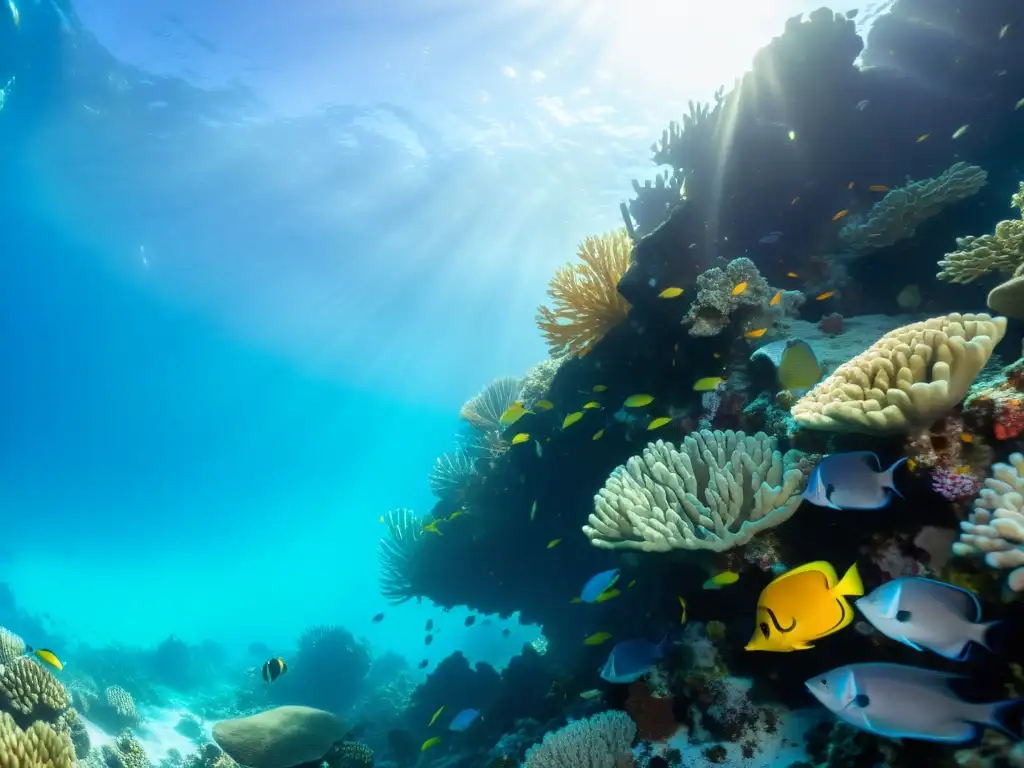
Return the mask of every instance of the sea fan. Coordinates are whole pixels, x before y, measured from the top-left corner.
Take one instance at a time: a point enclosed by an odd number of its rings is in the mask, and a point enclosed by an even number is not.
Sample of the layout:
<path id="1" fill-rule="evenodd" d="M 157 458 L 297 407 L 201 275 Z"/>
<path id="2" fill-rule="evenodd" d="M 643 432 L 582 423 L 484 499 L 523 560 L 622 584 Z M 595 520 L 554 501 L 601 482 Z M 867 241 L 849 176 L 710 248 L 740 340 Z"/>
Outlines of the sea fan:
<path id="1" fill-rule="evenodd" d="M 457 448 L 454 452 L 445 454 L 437 459 L 429 475 L 429 485 L 433 494 L 443 500 L 464 499 L 470 487 L 479 477 L 473 458 L 462 448 Z"/>
<path id="2" fill-rule="evenodd" d="M 462 406 L 460 413 L 461 418 L 482 432 L 501 431 L 500 417 L 520 396 L 523 381 L 514 377 L 503 377 L 494 380 L 485 386 L 481 391 Z"/>
<path id="3" fill-rule="evenodd" d="M 419 517 L 409 509 L 399 509 L 390 511 L 385 515 L 386 537 L 380 540 L 378 554 L 381 569 L 380 582 L 381 593 L 392 604 L 401 604 L 416 596 L 410 576 L 411 564 L 419 541 L 422 523 Z"/>

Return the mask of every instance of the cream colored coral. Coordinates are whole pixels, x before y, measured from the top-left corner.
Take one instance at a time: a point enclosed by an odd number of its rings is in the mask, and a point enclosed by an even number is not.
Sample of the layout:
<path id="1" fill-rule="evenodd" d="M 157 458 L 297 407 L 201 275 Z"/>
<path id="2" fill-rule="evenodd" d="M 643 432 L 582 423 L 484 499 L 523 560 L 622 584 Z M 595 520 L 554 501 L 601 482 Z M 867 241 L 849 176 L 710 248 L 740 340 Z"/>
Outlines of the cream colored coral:
<path id="1" fill-rule="evenodd" d="M 660 441 L 648 445 L 642 453 L 615 469 L 595 498 L 595 509 L 583 530 L 594 546 L 607 549 L 626 548 L 647 551 L 667 551 L 675 549 L 723 551 L 746 543 L 759 531 L 779 525 L 790 517 L 800 504 L 804 481 L 803 474 L 796 466 L 803 454 L 792 450 L 784 456 L 776 449 L 776 441 L 761 432 L 749 437 L 742 432 L 703 431 L 686 436 L 678 452 L 671 443 Z"/>
<path id="2" fill-rule="evenodd" d="M 1024 263 L 1022 263 L 1011 278 L 992 289 L 987 298 L 987 306 L 993 311 L 1011 318 L 1024 320 Z"/>
<path id="3" fill-rule="evenodd" d="M 955 283 L 968 283 L 993 271 L 1011 273 L 1024 264 L 1024 182 L 1022 182 L 1018 192 L 1011 197 L 1011 206 L 1021 210 L 1021 218 L 1001 221 L 996 226 L 994 235 L 970 236 L 956 239 L 958 250 L 947 254 L 938 262 L 940 269 L 936 277 Z"/>
<path id="4" fill-rule="evenodd" d="M 28 721 L 35 720 L 55 721 L 58 715 L 70 705 L 70 697 L 60 682 L 44 668 L 27 657 L 21 657 L 8 664 L 0 665 L 0 708 L 13 714 L 25 716 Z"/>
<path id="5" fill-rule="evenodd" d="M 880 434 L 905 432 L 916 426 L 928 426 L 962 399 L 1005 333 L 1007 319 L 984 314 L 953 314 L 903 326 L 891 331 L 862 353 L 841 366 L 794 405 L 790 414 L 799 426 L 815 430 Z"/>
<path id="6" fill-rule="evenodd" d="M 1007 581 L 1014 592 L 1024 592 L 1024 454 L 1014 453 L 1009 456 L 1009 464 L 998 463 L 992 466 L 992 475 L 987 479 L 975 502 L 969 519 L 961 523 L 960 540 L 953 545 L 953 553 L 962 556 L 983 555 L 986 563 L 992 568 L 1012 570 Z"/>
<path id="7" fill-rule="evenodd" d="M 72 768 L 75 763 L 74 747 L 67 734 L 56 732 L 45 723 L 39 720 L 23 731 L 8 713 L 0 711 L 0 768 Z"/>
<path id="8" fill-rule="evenodd" d="M 305 763 L 320 762 L 335 744 L 342 741 L 347 731 L 342 721 L 332 713 L 303 706 L 283 706 L 246 717 L 220 721 L 213 726 L 212 733 L 214 740 L 221 749 L 240 764 L 252 768 L 291 768 Z"/>
<path id="9" fill-rule="evenodd" d="M 0 664 L 6 664 L 24 655 L 26 650 L 25 644 L 21 637 L 3 627 L 0 627 Z"/>
<path id="10" fill-rule="evenodd" d="M 105 691 L 105 696 L 108 706 L 112 708 L 117 715 L 128 720 L 138 720 L 139 718 L 135 702 L 131 694 L 121 687 L 116 685 L 108 687 Z"/>

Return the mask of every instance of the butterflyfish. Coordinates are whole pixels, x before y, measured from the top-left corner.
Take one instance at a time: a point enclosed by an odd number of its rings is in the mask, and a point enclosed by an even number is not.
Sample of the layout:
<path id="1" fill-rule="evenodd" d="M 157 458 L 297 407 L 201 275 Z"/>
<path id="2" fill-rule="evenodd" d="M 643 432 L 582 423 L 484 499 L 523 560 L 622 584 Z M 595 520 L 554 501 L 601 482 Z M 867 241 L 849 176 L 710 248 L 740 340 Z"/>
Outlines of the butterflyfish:
<path id="1" fill-rule="evenodd" d="M 752 329 L 744 333 L 744 338 L 749 339 L 757 339 L 762 337 L 767 331 L 767 327 L 760 327 L 762 328 Z"/>
<path id="2" fill-rule="evenodd" d="M 736 296 L 740 295 L 745 292 L 748 286 L 748 281 L 741 281 L 735 285 L 731 291 L 731 296 Z"/>
<path id="3" fill-rule="evenodd" d="M 556 547 L 563 540 L 560 538 L 556 538 L 551 540 L 547 543 L 546 548 L 550 550 Z"/>
<path id="4" fill-rule="evenodd" d="M 673 286 L 666 288 L 659 293 L 657 297 L 664 299 L 670 299 L 678 297 L 684 293 L 684 289 Z"/>
<path id="5" fill-rule="evenodd" d="M 563 420 L 562 429 L 566 429 L 576 423 L 582 419 L 583 415 L 582 411 L 579 411 L 568 414 Z"/>
<path id="6" fill-rule="evenodd" d="M 603 435 L 604 433 L 604 428 L 600 429 L 593 435 L 592 440 L 595 441 L 599 440 Z"/>
<path id="7" fill-rule="evenodd" d="M 677 595 L 677 599 L 679 603 L 680 607 L 680 625 L 684 625 L 686 623 L 688 615 L 687 610 L 687 604 L 685 599 L 681 595 Z"/>
<path id="8" fill-rule="evenodd" d="M 422 744 L 421 748 L 421 752 L 425 752 L 441 743 L 441 737 L 435 736 L 428 739 Z"/>
<path id="9" fill-rule="evenodd" d="M 816 301 L 823 301 L 831 298 L 835 295 L 835 291 L 830 290 L 819 294 L 815 298 Z"/>
<path id="10" fill-rule="evenodd" d="M 773 296 L 768 305 L 774 307 L 780 303 L 784 292 L 780 290 Z"/>
<path id="11" fill-rule="evenodd" d="M 649 431 L 655 430 L 672 422 L 672 419 L 669 417 L 659 417 L 654 419 L 648 424 L 647 429 Z"/>
<path id="12" fill-rule="evenodd" d="M 600 409 L 601 407 L 600 403 L 594 401 L 590 401 L 583 406 L 584 409 Z"/>
<path id="13" fill-rule="evenodd" d="M 708 590 L 714 590 L 734 584 L 739 580 L 740 576 L 735 571 L 727 570 L 718 573 L 708 579 L 703 585 L 703 589 Z"/>
<path id="14" fill-rule="evenodd" d="M 529 441 L 530 437 L 528 433 L 518 433 L 513 437 L 511 441 L 512 445 L 516 445 Z"/>
<path id="15" fill-rule="evenodd" d="M 262 678 L 265 682 L 270 683 L 274 682 L 282 675 L 286 673 L 288 669 L 286 664 L 281 657 L 275 657 L 265 662 L 262 666 Z"/>
<path id="16" fill-rule="evenodd" d="M 428 727 L 433 726 L 434 724 L 443 712 L 445 708 L 445 705 L 443 705 L 437 709 L 431 718 L 428 724 Z"/>
<path id="17" fill-rule="evenodd" d="M 799 395 L 807 391 L 820 381 L 824 371 L 813 350 L 807 342 L 797 339 L 788 341 L 779 361 L 777 369 L 777 377 L 781 388 Z"/>
<path id="18" fill-rule="evenodd" d="M 965 124 L 960 127 L 953 133 L 951 138 L 954 140 L 958 139 L 966 133 L 969 128 L 969 124 Z"/>
<path id="19" fill-rule="evenodd" d="M 863 596 L 864 590 L 856 565 L 852 565 L 840 581 L 832 565 L 824 561 L 816 561 L 795 568 L 779 576 L 766 586 L 759 597 L 756 610 L 756 629 L 745 650 L 783 652 L 810 649 L 813 642 L 843 629 L 854 620 L 855 614 L 849 598 Z"/>
<path id="20" fill-rule="evenodd" d="M 59 671 L 63 671 L 64 665 L 56 655 L 55 653 L 48 649 L 35 649 L 27 648 L 25 649 L 41 661 Z"/>
<path id="21" fill-rule="evenodd" d="M 530 412 L 524 406 L 521 401 L 516 401 L 503 412 L 499 418 L 499 424 L 505 427 L 513 425 L 525 415 Z"/>
<path id="22" fill-rule="evenodd" d="M 632 395 L 626 398 L 624 402 L 624 407 L 642 407 L 650 404 L 655 399 L 652 395 L 640 393 Z"/>
<path id="23" fill-rule="evenodd" d="M 546 411 L 554 409 L 554 405 L 551 401 L 544 399 L 538 401 L 534 404 L 534 408 L 542 411 Z"/>
<path id="24" fill-rule="evenodd" d="M 602 631 L 593 634 L 584 639 L 584 644 L 587 646 L 599 646 L 608 640 L 612 637 L 611 633 Z"/>
<path id="25" fill-rule="evenodd" d="M 832 218 L 832 222 L 838 221 L 849 213 L 849 209 L 842 209 L 835 214 Z"/>
<path id="26" fill-rule="evenodd" d="M 701 392 L 712 391 L 718 388 L 725 380 L 723 377 L 714 376 L 710 377 L 704 377 L 697 380 L 693 386 L 693 391 Z"/>

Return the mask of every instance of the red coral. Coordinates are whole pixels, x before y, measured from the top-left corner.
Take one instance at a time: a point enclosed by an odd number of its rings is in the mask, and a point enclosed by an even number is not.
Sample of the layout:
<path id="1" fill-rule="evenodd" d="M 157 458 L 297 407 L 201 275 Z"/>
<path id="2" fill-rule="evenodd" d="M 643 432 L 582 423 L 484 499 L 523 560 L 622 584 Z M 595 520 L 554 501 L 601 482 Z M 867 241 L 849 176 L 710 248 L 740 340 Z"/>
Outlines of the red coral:
<path id="1" fill-rule="evenodd" d="M 1024 405 L 1020 398 L 1012 398 L 1000 404 L 995 413 L 993 432 L 998 440 L 1012 439 L 1024 432 Z"/>
<path id="2" fill-rule="evenodd" d="M 647 741 L 665 741 L 675 734 L 679 727 L 673 712 L 673 697 L 658 698 L 652 695 L 643 681 L 636 681 L 629 687 L 629 694 L 624 706 L 625 710 L 637 725 L 639 739 Z"/>

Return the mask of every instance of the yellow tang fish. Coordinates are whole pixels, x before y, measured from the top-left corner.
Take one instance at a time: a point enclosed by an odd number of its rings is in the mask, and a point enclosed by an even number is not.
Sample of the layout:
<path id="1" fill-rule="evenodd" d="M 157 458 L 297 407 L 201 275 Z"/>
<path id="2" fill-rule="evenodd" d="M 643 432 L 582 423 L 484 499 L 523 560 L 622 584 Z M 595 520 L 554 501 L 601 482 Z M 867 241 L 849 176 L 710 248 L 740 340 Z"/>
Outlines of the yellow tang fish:
<path id="1" fill-rule="evenodd" d="M 726 571 L 720 572 L 708 579 L 703 585 L 703 589 L 708 590 L 717 590 L 724 586 L 735 584 L 740 578 L 739 574 L 734 571 Z"/>
<path id="2" fill-rule="evenodd" d="M 31 651 L 39 660 L 55 668 L 59 671 L 63 670 L 64 666 L 58 657 L 51 651 L 47 649 L 36 649 Z"/>
<path id="3" fill-rule="evenodd" d="M 748 339 L 756 339 L 761 337 L 769 330 L 765 327 L 761 328 L 753 329 L 748 331 L 744 333 L 744 337 Z"/>
<path id="4" fill-rule="evenodd" d="M 526 414 L 529 412 L 520 401 L 515 401 L 510 407 L 503 412 L 499 418 L 500 425 L 506 427 L 514 424 Z"/>
<path id="5" fill-rule="evenodd" d="M 855 563 L 840 580 L 831 564 L 824 561 L 817 561 L 800 566 L 781 575 L 764 588 L 759 598 L 756 611 L 757 627 L 745 650 L 786 652 L 811 648 L 812 642 L 843 629 L 854 620 L 855 612 L 847 598 L 863 596 L 864 588 Z"/>
<path id="6" fill-rule="evenodd" d="M 669 417 L 659 417 L 654 419 L 648 424 L 647 429 L 649 431 L 655 430 L 672 422 L 672 419 Z"/>
<path id="7" fill-rule="evenodd" d="M 600 393 L 605 391 L 608 389 L 606 385 L 598 384 L 593 387 L 592 390 L 595 393 Z"/>
<path id="8" fill-rule="evenodd" d="M 874 192 L 886 192 L 890 191 L 890 187 L 886 185 L 869 185 L 869 191 Z"/>
<path id="9" fill-rule="evenodd" d="M 562 425 L 562 429 L 566 429 L 576 423 L 582 419 L 583 415 L 582 411 L 579 411 L 568 414 L 565 418 Z"/>
<path id="10" fill-rule="evenodd" d="M 604 429 L 600 429 L 593 435 L 592 440 L 595 441 L 599 440 L 603 435 L 604 433 Z"/>
<path id="11" fill-rule="evenodd" d="M 518 433 L 513 437 L 511 441 L 512 445 L 520 444 L 529 441 L 530 437 L 528 433 Z"/>
<path id="12" fill-rule="evenodd" d="M 773 296 L 768 305 L 774 307 L 780 303 L 784 292 L 780 290 Z"/>
<path id="13" fill-rule="evenodd" d="M 684 289 L 674 286 L 663 289 L 658 295 L 659 298 L 666 299 L 676 298 L 684 293 Z"/>
<path id="14" fill-rule="evenodd" d="M 421 748 L 421 752 L 425 752 L 435 746 L 441 743 L 441 737 L 435 736 L 428 739 L 422 744 Z"/>
<path id="15" fill-rule="evenodd" d="M 835 291 L 827 291 L 817 295 L 815 298 L 816 301 L 823 301 L 831 298 L 835 295 Z"/>
<path id="16" fill-rule="evenodd" d="M 550 550 L 557 546 L 563 540 L 560 538 L 555 538 L 548 542 L 546 548 Z"/>
<path id="17" fill-rule="evenodd" d="M 654 401 L 654 397 L 648 394 L 635 394 L 626 398 L 624 402 L 624 407 L 642 407 L 648 405 Z"/>
<path id="18" fill-rule="evenodd" d="M 539 410 L 546 411 L 554 409 L 554 405 L 551 401 L 544 399 L 537 401 L 534 405 L 534 407 Z"/>
<path id="19" fill-rule="evenodd" d="M 443 705 L 439 708 L 438 708 L 431 718 L 428 724 L 428 727 L 432 726 L 437 720 L 444 710 L 446 705 Z"/>
<path id="20" fill-rule="evenodd" d="M 719 385 L 726 380 L 722 377 L 703 377 L 696 381 L 693 386 L 693 391 L 714 391 Z"/>
<path id="21" fill-rule="evenodd" d="M 680 621 L 680 625 L 684 625 L 686 623 L 688 616 L 687 608 L 687 604 L 685 600 L 681 595 L 676 595 L 681 609 Z"/>
<path id="22" fill-rule="evenodd" d="M 742 281 L 735 285 L 731 292 L 731 296 L 737 296 L 745 292 L 748 286 L 748 281 Z"/>
<path id="23" fill-rule="evenodd" d="M 597 597 L 594 601 L 596 603 L 601 603 L 615 598 L 621 595 L 621 591 L 616 588 L 612 588 L 606 590 Z"/>
<path id="24" fill-rule="evenodd" d="M 601 408 L 601 404 L 595 401 L 590 401 L 583 406 L 584 409 L 597 409 Z"/>
<path id="25" fill-rule="evenodd" d="M 610 633 L 601 631 L 593 634 L 589 636 L 584 640 L 584 644 L 588 646 L 596 646 L 600 645 L 612 637 Z"/>

